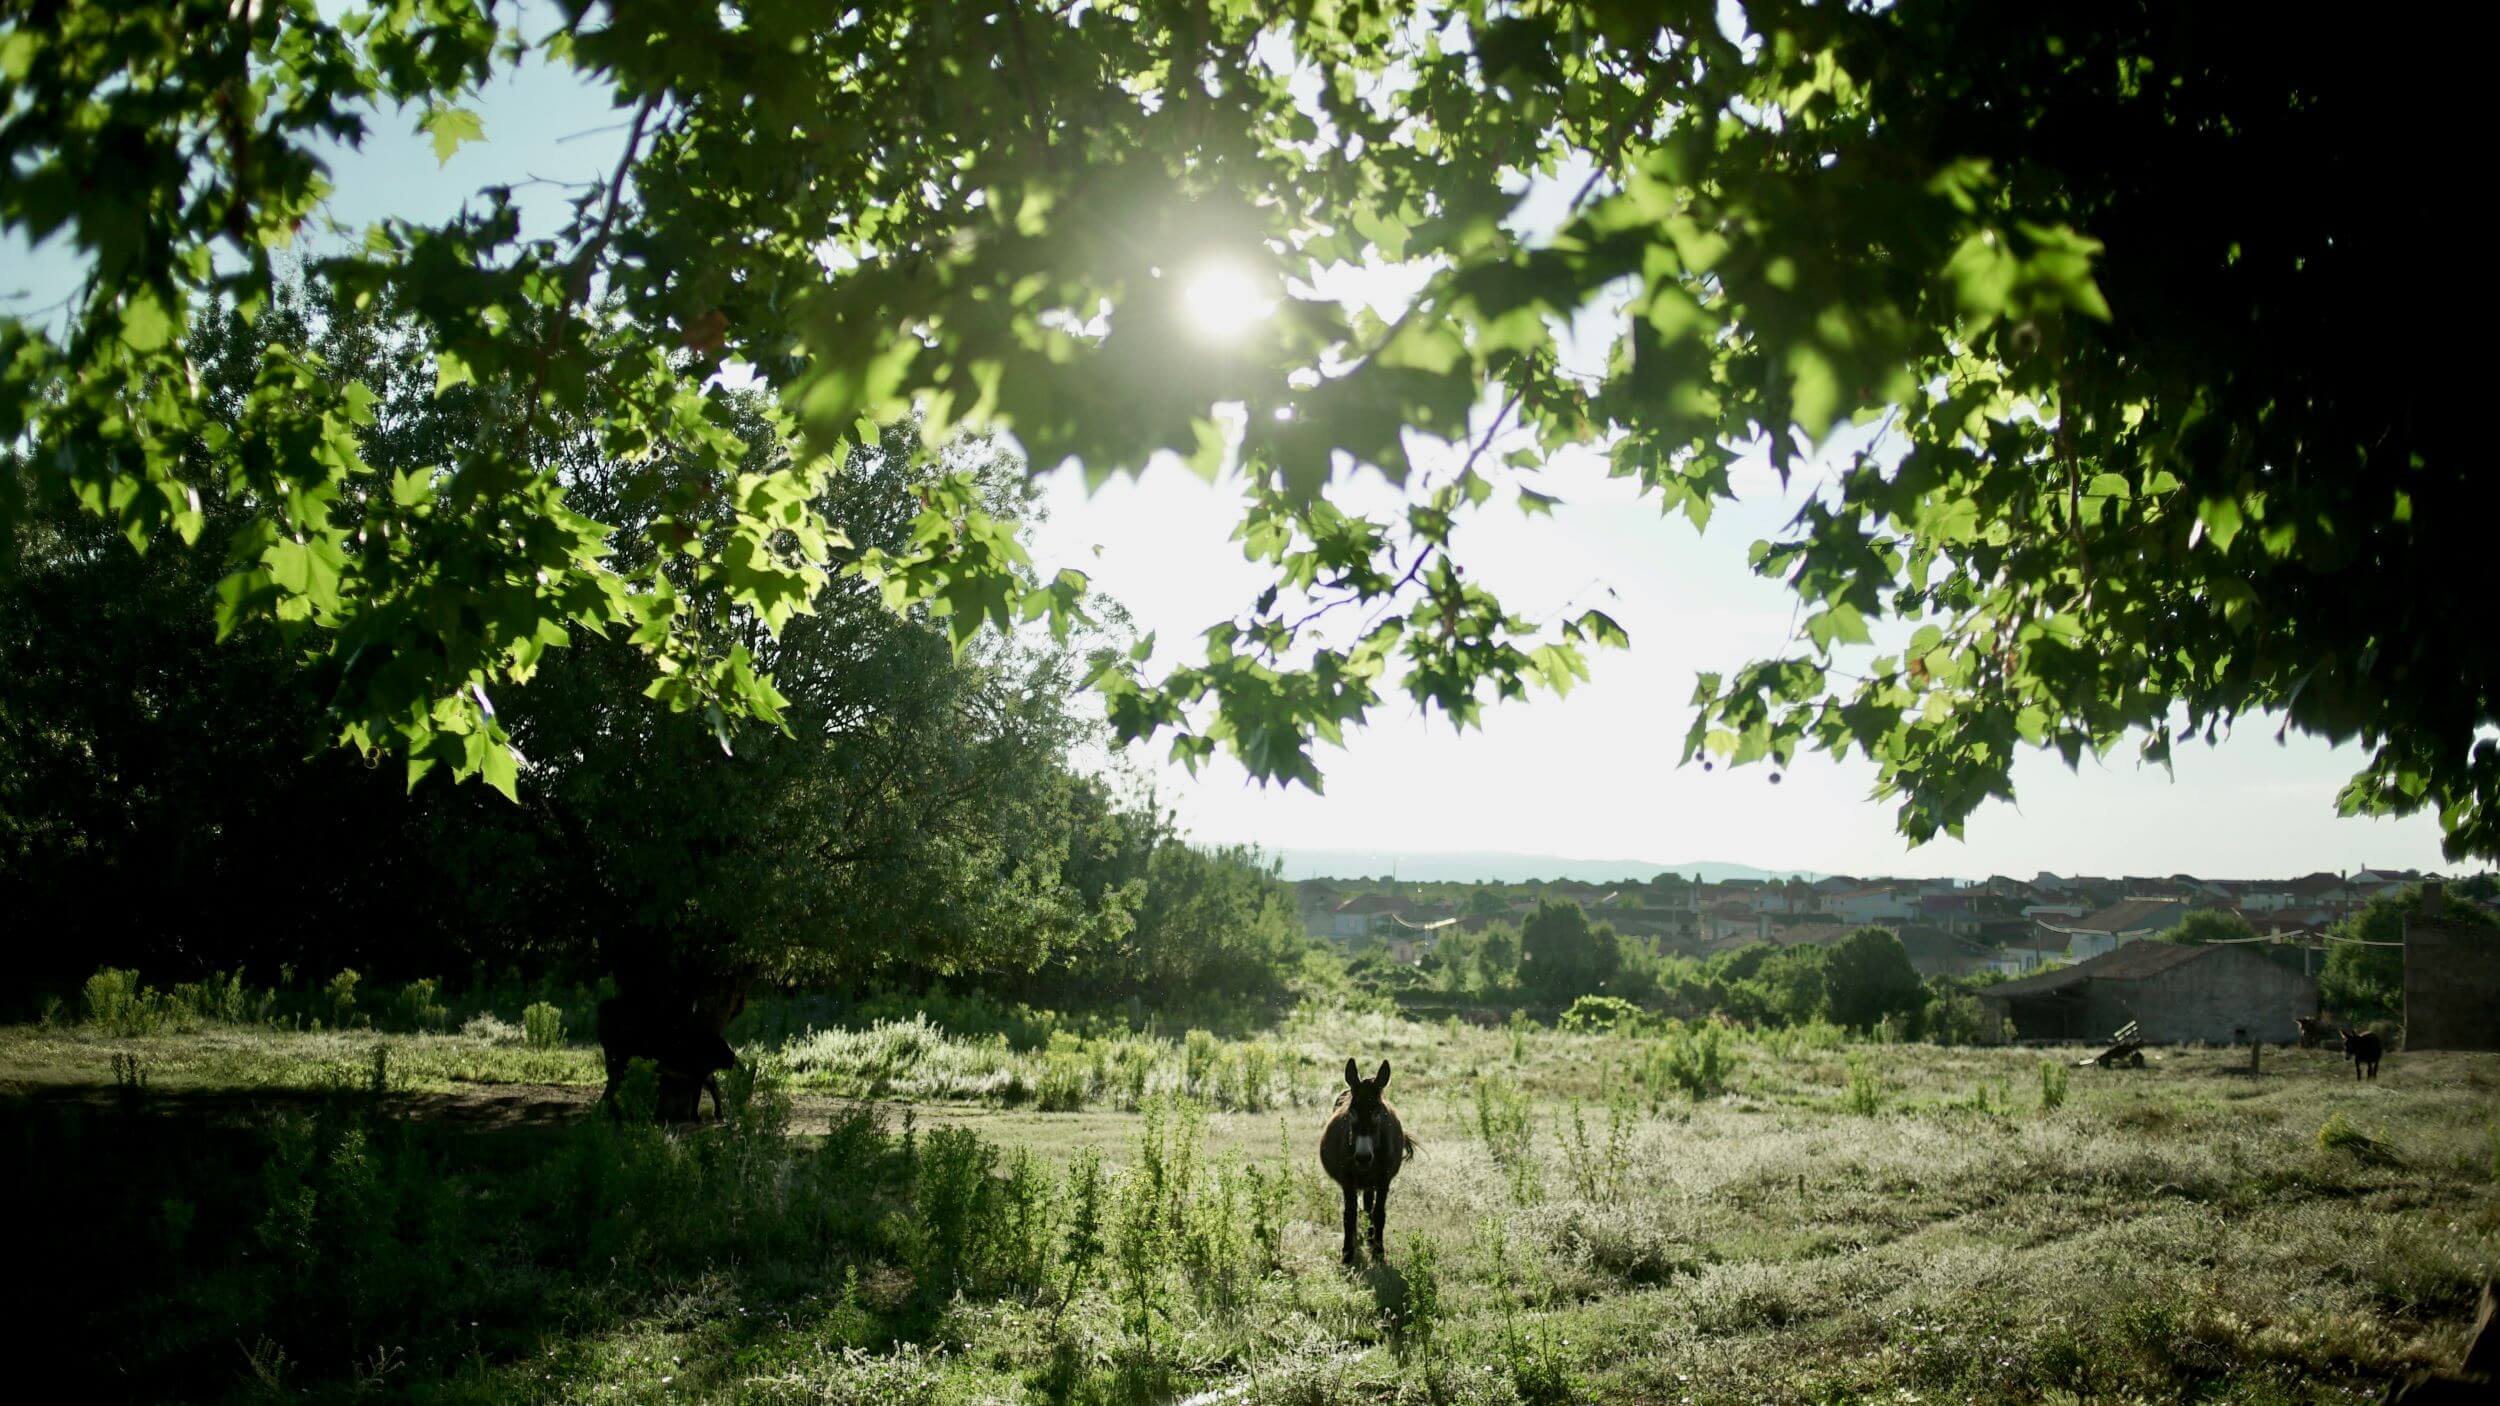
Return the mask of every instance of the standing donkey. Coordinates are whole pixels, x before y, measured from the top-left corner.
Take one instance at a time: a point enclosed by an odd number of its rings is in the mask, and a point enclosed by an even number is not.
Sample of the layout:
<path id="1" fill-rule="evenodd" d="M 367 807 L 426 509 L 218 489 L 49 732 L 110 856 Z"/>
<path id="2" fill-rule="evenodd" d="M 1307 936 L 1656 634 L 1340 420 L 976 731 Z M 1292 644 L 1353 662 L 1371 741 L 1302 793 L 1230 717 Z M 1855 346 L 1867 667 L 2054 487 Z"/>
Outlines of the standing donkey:
<path id="1" fill-rule="evenodd" d="M 2354 1064 L 2356 1081 L 2363 1079 L 2365 1067 L 2368 1079 L 2375 1080 L 2383 1051 L 2382 1037 L 2374 1032 L 2341 1028 L 2344 1055 Z"/>
<path id="2" fill-rule="evenodd" d="M 1324 1171 L 1341 1187 L 1344 1208 L 1342 1258 L 1349 1265 L 1360 1263 L 1358 1244 L 1358 1199 L 1369 1215 L 1369 1246 L 1374 1260 L 1384 1259 L 1386 1205 L 1389 1188 L 1405 1159 L 1416 1152 L 1417 1146 L 1383 1096 L 1392 1071 L 1385 1059 L 1373 1079 L 1362 1079 L 1356 1061 L 1349 1057 L 1345 1070 L 1347 1089 L 1338 1096 L 1321 1138 L 1320 1157 Z"/>

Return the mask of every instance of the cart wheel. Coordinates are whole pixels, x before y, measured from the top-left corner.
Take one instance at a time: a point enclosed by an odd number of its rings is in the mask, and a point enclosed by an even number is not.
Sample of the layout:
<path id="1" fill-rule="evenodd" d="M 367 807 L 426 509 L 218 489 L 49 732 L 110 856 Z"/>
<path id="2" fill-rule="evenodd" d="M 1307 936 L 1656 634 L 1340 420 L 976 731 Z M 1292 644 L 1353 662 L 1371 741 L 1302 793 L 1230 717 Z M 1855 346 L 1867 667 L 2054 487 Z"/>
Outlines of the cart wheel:
<path id="1" fill-rule="evenodd" d="M 2139 1051 L 2131 1055 L 2129 1061 L 2129 1067 L 2140 1069 L 2146 1066 L 2145 1056 Z"/>

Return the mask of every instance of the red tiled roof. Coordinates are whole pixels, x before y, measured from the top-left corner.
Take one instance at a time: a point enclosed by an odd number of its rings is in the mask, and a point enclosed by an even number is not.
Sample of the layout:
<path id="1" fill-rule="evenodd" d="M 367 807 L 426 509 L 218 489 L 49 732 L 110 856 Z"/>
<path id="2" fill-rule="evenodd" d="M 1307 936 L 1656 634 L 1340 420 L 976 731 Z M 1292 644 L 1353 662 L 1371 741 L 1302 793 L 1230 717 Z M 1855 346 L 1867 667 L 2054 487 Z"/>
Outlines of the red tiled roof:
<path id="1" fill-rule="evenodd" d="M 2040 923 L 2052 931 L 2118 934 L 2169 925 L 2155 921 L 2184 914 L 2188 909 L 2177 899 L 2129 898 L 2103 908 L 2084 918 L 2055 921 L 2043 918 Z"/>

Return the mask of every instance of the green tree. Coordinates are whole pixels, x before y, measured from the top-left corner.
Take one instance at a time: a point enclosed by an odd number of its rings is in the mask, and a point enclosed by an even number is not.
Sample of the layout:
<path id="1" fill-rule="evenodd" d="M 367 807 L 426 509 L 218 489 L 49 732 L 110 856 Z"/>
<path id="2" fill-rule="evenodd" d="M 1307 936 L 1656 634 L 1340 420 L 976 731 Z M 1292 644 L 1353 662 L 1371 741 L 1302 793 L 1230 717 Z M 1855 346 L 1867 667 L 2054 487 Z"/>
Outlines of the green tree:
<path id="1" fill-rule="evenodd" d="M 1121 894 L 1080 887 L 1068 854 L 1087 799 L 1065 762 L 1084 725 L 1067 707 L 1075 667 L 1067 650 L 1035 637 L 990 639 L 959 651 L 925 614 L 896 614 L 865 581 L 830 582 L 810 613 L 774 633 L 680 558 L 648 564 L 728 657 L 775 672 L 780 725 L 677 711 L 643 696 L 640 648 L 622 637 L 540 642 L 529 671 L 490 702 L 532 780 L 515 807 L 479 788 L 409 788 L 430 760 L 381 771 L 323 747 L 322 676 L 285 667 L 295 622 L 249 619 L 222 649 L 211 644 L 221 588 L 215 553 L 120 551 L 99 519 L 43 499 L 18 559 L 0 575 L 0 650 L 11 684 L 0 696 L 0 894 L 21 914 L 43 913 L 64 961 L 334 963 L 412 974 L 462 969 L 473 957 L 595 963 L 637 979 L 738 964 L 786 975 L 863 977 L 899 960 L 934 970 L 1030 965 L 1120 926 Z M 355 443 L 378 473 L 396 472 L 494 429 L 465 398 L 438 394 L 439 369 L 384 308 L 353 308 L 318 283 L 284 290 L 253 322 L 227 316 L 202 338 L 201 399 L 237 426 L 252 393 L 298 342 L 375 392 Z M 863 552 L 900 546 L 941 477 L 976 484 L 996 521 L 1013 522 L 1030 498 L 1021 466 L 996 446 L 966 440 L 941 470 L 901 424 L 856 451 L 811 508 Z M 599 457 L 585 427 L 551 413 L 533 452 L 560 465 L 572 498 L 633 522 L 622 480 L 657 478 L 697 542 L 724 529 L 715 486 L 666 453 L 620 466 Z M 783 451 L 768 402 L 751 395 L 724 402 L 758 472 Z M 213 488 L 201 505 L 201 543 L 227 545 L 256 531 L 245 496 Z M 275 911 L 248 924 L 200 904 L 200 892 L 257 892 Z M 354 835 L 353 862 L 323 846 Z"/>
<path id="2" fill-rule="evenodd" d="M 1774 1026 L 1806 1023 L 1826 1016 L 1830 1008 L 1830 992 L 1826 974 L 1826 949 L 1801 944 L 1790 948 L 1773 948 L 1763 955 L 1753 975 L 1729 990 L 1734 1015 Z"/>
<path id="3" fill-rule="evenodd" d="M 1520 934 L 1507 923 L 1488 926 L 1481 936 L 1477 951 L 1477 959 L 1483 987 L 1489 990 L 1507 986 L 1516 980 L 1521 951 Z"/>
<path id="4" fill-rule="evenodd" d="M 509 726 L 487 701 L 531 674 L 554 637 L 616 630 L 641 657 L 624 685 L 700 718 L 779 715 L 775 680 L 697 618 L 714 594 L 780 631 L 842 574 L 936 614 L 953 642 L 1028 617 L 1075 625 L 1082 579 L 1034 577 L 973 482 L 941 477 L 902 543 L 842 556 L 819 490 L 854 448 L 916 414 L 933 443 L 970 424 L 1010 430 L 1038 468 L 1132 471 L 1162 450 L 1246 476 L 1241 543 L 1271 580 L 1192 662 L 1157 678 L 1115 651 L 1094 667 L 1113 728 L 1195 759 L 1226 749 L 1258 776 L 1316 784 L 1313 742 L 1337 740 L 1394 689 L 1465 727 L 1489 701 L 1574 685 L 1621 629 L 1597 611 L 1539 624 L 1511 611 L 1451 549 L 1473 513 L 1552 505 L 1522 474 L 1559 451 L 1592 448 L 1668 510 L 1705 523 L 1756 447 L 1787 474 L 1818 444 L 1838 458 L 1786 531 L 1753 553 L 1802 608 L 1794 647 L 1699 681 L 1688 758 L 1783 765 L 1801 748 L 1870 755 L 1912 841 L 1958 830 L 2032 747 L 2078 762 L 2137 736 L 2152 762 L 2257 710 L 2370 752 L 2338 803 L 2350 813 L 2436 812 L 2452 854 L 2500 852 L 2499 642 L 2447 614 L 2490 588 L 2466 360 L 2422 351 L 2454 342 L 2455 298 L 2363 295 L 2470 211 L 2439 134 L 2464 130 L 2471 85 L 2428 83 L 2408 26 L 2287 24 L 2260 7 L 2047 5 L 1991 16 L 1942 0 L 1864 6 L 1753 0 L 1731 34 L 1716 3 L 1281 9 L 1158 1 L 1039 14 L 1022 5 L 568 4 L 544 34 L 477 0 L 326 13 L 313 4 L 69 2 L 0 22 L 0 230 L 75 247 L 88 265 L 60 326 L 0 322 L 0 443 L 22 468 L 0 510 L 17 537 L 24 492 L 75 498 L 137 544 L 202 533 L 204 488 L 231 483 L 247 516 L 220 599 L 221 629 L 281 620 L 320 669 L 325 718 L 348 743 L 517 787 Z M 187 390 L 209 304 L 266 305 L 277 253 L 321 220 L 326 166 L 376 124 L 413 121 L 445 156 L 484 134 L 469 97 L 524 62 L 547 62 L 613 94 L 624 131 L 616 167 L 551 237 L 525 233 L 514 191 L 490 187 L 442 222 L 390 222 L 321 260 L 325 280 L 410 310 L 444 396 L 475 399 L 499 427 L 385 476 L 363 451 L 373 391 L 312 352 L 272 359 L 237 414 L 220 419 Z M 593 518 L 533 443 L 565 413 L 612 463 L 667 451 L 690 469 Z M 1405 263 L 1423 275 L 1416 299 L 1387 319 L 1292 294 L 1293 281 L 1335 262 Z M 752 465 L 720 369 L 750 368 L 797 427 L 801 453 Z M 1189 292 L 1214 277 L 1274 293 L 1277 311 L 1224 338 L 1191 321 Z M 1406 489 L 1402 512 L 1349 514 L 1329 492 L 1365 468 Z M 1553 220 L 1515 218 L 1535 177 L 1560 185 Z M 701 531 L 669 494 L 719 485 Z M 1595 309 L 1596 346 L 1566 358 L 1561 333 Z"/>
<path id="5" fill-rule="evenodd" d="M 1824 957 L 1823 970 L 1829 1018 L 1836 1023 L 1856 1029 L 1870 1028 L 1889 1016 L 1913 1016 L 1922 1010 L 1929 994 L 1897 935 L 1888 928 L 1862 926 L 1830 946 Z"/>
<path id="6" fill-rule="evenodd" d="M 2404 953 L 2402 945 L 2406 917 L 2428 917 L 2500 930 L 2500 922 L 2483 910 L 2445 890 L 2435 906 L 2418 885 L 2372 898 L 2362 910 L 2332 927 L 2319 993 L 2327 1010 L 2348 1021 L 2401 1015 L 2403 1003 Z"/>
<path id="7" fill-rule="evenodd" d="M 2176 925 L 2158 935 L 2163 941 L 2192 945 L 2243 940 L 2256 936 L 2254 930 L 2238 912 L 2228 910 L 2200 909 L 2189 913 Z"/>
<path id="8" fill-rule="evenodd" d="M 1521 982 L 1547 1000 L 1562 1001 L 1603 991 L 1622 965 L 1621 945 L 1610 925 L 1592 925 L 1577 902 L 1541 900 L 1523 925 L 1520 936 Z"/>

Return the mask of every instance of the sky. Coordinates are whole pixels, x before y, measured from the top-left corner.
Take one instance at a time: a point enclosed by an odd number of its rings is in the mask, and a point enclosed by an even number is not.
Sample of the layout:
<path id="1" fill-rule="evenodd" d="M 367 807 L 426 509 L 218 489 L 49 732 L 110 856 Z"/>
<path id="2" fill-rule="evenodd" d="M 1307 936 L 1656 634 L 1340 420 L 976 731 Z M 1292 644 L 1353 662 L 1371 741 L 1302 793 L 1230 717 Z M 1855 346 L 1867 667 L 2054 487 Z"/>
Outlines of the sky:
<path id="1" fill-rule="evenodd" d="M 1727 669 L 1781 650 L 1793 625 L 1790 596 L 1746 570 L 1746 547 L 1784 522 L 1812 478 L 1786 489 L 1761 465 L 1738 474 L 1742 496 L 1699 535 L 1585 456 L 1550 466 L 1536 486 L 1564 502 L 1550 518 L 1527 518 L 1499 499 L 1462 525 L 1453 552 L 1516 612 L 1542 619 L 1568 609 L 1603 608 L 1631 633 L 1632 648 L 1597 652 L 1590 680 L 1568 695 L 1495 706 L 1463 737 L 1391 692 L 1366 728 L 1318 755 L 1326 793 L 1261 786 L 1220 756 L 1195 775 L 1161 762 L 1159 744 L 1127 755 L 1196 839 L 1276 848 L 1512 852 L 1607 860 L 1712 861 L 1859 874 L 2191 873 L 2242 878 L 2367 867 L 2442 868 L 2435 821 L 2338 819 L 2332 800 L 2363 754 L 2297 735 L 2278 745 L 2274 719 L 2250 719 L 2215 747 L 2180 746 L 2173 775 L 2135 764 L 2131 748 L 2070 773 L 2052 754 L 2026 754 L 2015 769 L 2016 804 L 1991 802 L 1969 819 L 1966 837 L 1910 848 L 1894 829 L 1891 805 L 1872 801 L 1873 765 L 1801 756 L 1775 786 L 1765 766 L 1709 771 L 1677 765 L 1696 672 Z M 1176 463 L 1158 462 L 1089 493 L 1073 471 L 1048 476 L 1032 554 L 1045 571 L 1074 565 L 1158 638 L 1158 664 L 1192 658 L 1200 631 L 1243 610 L 1264 583 L 1229 538 L 1241 502 L 1238 483 L 1207 483 Z M 439 166 L 410 114 L 383 120 L 361 150 L 335 157 L 333 215 L 351 229 L 387 215 L 440 220 L 482 185 L 520 181 L 530 234 L 549 233 L 563 221 L 565 185 L 602 179 L 621 148 L 623 114 L 570 76 L 534 67 L 502 79 L 477 102 L 488 137 Z M 0 236 L 0 310 L 25 314 L 60 302 L 79 274 L 71 252 Z M 1340 270 L 1322 291 L 1382 303 L 1413 281 L 1385 271 Z M 1342 488 L 1344 506 L 1383 509 L 1396 491 L 1370 474 Z"/>

